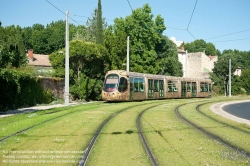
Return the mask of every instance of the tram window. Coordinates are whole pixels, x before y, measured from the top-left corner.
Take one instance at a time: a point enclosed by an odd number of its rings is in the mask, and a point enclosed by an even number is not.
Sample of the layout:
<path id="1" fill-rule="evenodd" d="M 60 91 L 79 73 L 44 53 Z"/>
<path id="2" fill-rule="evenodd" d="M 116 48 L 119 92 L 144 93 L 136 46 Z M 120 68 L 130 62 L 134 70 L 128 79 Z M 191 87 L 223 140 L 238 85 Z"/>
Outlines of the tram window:
<path id="1" fill-rule="evenodd" d="M 105 82 L 104 87 L 104 91 L 108 92 L 112 92 L 112 91 L 116 90 L 118 82 L 118 80 L 119 78 L 117 74 L 111 74 L 107 76 Z"/>
<path id="2" fill-rule="evenodd" d="M 139 79 L 138 78 L 134 78 L 134 92 L 139 92 Z"/>
<path id="3" fill-rule="evenodd" d="M 209 84 L 209 90 L 207 91 L 212 92 L 212 84 Z"/>
<path id="4" fill-rule="evenodd" d="M 187 82 L 187 92 L 191 92 L 191 82 Z"/>
<path id="5" fill-rule="evenodd" d="M 154 92 L 158 92 L 159 91 L 159 87 L 158 80 L 154 80 Z"/>
<path id="6" fill-rule="evenodd" d="M 175 81 L 168 81 L 168 92 L 177 92 L 177 82 Z"/>
<path id="7" fill-rule="evenodd" d="M 118 90 L 119 92 L 123 92 L 127 90 L 128 86 L 127 79 L 123 77 L 121 77 L 119 83 Z"/>
<path id="8" fill-rule="evenodd" d="M 144 92 L 144 79 L 143 78 L 139 78 L 139 90 L 140 92 Z"/>
<path id="9" fill-rule="evenodd" d="M 164 90 L 164 81 L 163 80 L 159 80 L 159 88 L 160 90 Z"/>
<path id="10" fill-rule="evenodd" d="M 208 92 L 208 83 L 202 82 L 200 84 L 200 91 L 203 92 Z"/>
<path id="11" fill-rule="evenodd" d="M 144 92 L 144 79 L 142 78 L 134 78 L 134 92 Z"/>

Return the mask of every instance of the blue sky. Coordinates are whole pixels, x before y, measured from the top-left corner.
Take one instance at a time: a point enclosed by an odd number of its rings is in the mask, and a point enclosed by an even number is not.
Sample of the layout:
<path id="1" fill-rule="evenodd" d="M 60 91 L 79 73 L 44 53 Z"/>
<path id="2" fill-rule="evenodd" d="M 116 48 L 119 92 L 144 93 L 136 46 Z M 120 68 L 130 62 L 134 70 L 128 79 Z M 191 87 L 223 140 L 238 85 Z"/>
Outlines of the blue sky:
<path id="1" fill-rule="evenodd" d="M 118 17 L 125 17 L 131 14 L 130 4 L 133 10 L 140 7 L 147 3 L 152 7 L 152 12 L 155 16 L 159 14 L 163 17 L 167 28 L 164 32 L 169 38 L 173 36 L 178 40 L 190 42 L 196 39 L 203 39 L 207 42 L 211 42 L 221 51 L 228 49 L 237 49 L 241 51 L 250 51 L 250 9 L 250 0 L 198 0 L 196 5 L 196 0 L 102 0 L 102 7 L 103 15 L 107 20 L 108 24 L 113 24 L 113 20 Z M 65 20 L 65 15 L 58 10 L 65 12 L 69 9 L 69 16 L 80 24 L 85 24 L 87 17 L 90 17 L 97 5 L 98 0 L 0 0 L 0 21 L 2 22 L 2 26 L 17 25 L 24 27 L 31 26 L 36 23 L 39 23 L 45 25 L 51 23 L 52 21 Z M 196 6 L 192 18 L 191 17 L 195 4 Z M 49 3 L 56 5 L 57 9 Z M 176 30 L 179 29 L 188 29 L 189 30 Z M 71 19 L 70 23 L 74 23 Z"/>

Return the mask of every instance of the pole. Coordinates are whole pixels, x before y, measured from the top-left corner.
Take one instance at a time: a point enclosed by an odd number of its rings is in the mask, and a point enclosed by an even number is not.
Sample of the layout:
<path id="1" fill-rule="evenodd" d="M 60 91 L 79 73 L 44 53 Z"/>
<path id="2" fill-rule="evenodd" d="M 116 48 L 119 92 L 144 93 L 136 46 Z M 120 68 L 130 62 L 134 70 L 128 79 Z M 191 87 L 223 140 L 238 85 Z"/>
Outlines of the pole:
<path id="1" fill-rule="evenodd" d="M 129 71 L 129 36 L 127 36 L 127 58 L 126 69 L 128 73 Z"/>
<path id="2" fill-rule="evenodd" d="M 69 104 L 69 32 L 68 17 L 69 13 L 67 9 L 66 14 L 66 37 L 65 41 L 66 41 L 65 45 L 66 43 L 65 48 L 66 52 L 65 63 L 65 105 L 68 106 Z"/>
<path id="3" fill-rule="evenodd" d="M 229 61 L 229 97 L 231 97 L 231 58 Z"/>

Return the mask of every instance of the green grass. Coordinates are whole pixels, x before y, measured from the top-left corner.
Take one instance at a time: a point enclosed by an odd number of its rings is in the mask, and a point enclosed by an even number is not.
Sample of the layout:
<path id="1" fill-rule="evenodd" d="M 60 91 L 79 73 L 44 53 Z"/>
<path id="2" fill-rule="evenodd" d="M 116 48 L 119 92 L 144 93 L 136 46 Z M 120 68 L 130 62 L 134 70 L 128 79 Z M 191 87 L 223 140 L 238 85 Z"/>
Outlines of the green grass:
<path id="1" fill-rule="evenodd" d="M 2 137 L 15 132 L 24 128 L 51 118 L 71 112 L 72 113 L 33 128 L 19 135 L 15 136 L 0 143 L 0 165 L 12 165 L 2 161 L 10 157 L 27 157 L 33 161 L 39 159 L 49 163 L 37 164 L 38 165 L 76 165 L 78 158 L 84 151 L 100 124 L 107 118 L 114 113 L 124 108 L 132 106 L 138 106 L 118 114 L 109 121 L 103 129 L 90 155 L 88 165 L 151 165 L 151 164 L 141 143 L 136 126 L 136 120 L 140 112 L 144 109 L 156 104 L 159 106 L 146 111 L 141 118 L 143 130 L 147 138 L 159 165 L 249 165 L 249 161 L 238 153 L 240 152 L 234 152 L 208 137 L 182 121 L 177 117 L 174 111 L 175 107 L 183 103 L 188 104 L 180 108 L 180 113 L 193 122 L 226 139 L 236 145 L 250 150 L 249 140 L 249 136 L 222 125 L 197 112 L 194 108 L 199 104 L 210 102 L 217 102 L 229 100 L 234 100 L 245 99 L 248 97 L 235 97 L 231 98 L 219 97 L 220 98 L 200 99 L 188 99 L 170 100 L 116 103 L 100 103 L 81 105 L 72 107 L 58 108 L 29 114 L 17 115 L 1 119 L 0 124 L 0 136 Z M 201 107 L 201 111 L 207 115 L 227 123 L 248 131 L 250 126 L 243 125 L 224 118 L 211 112 L 209 108 L 211 104 L 207 104 Z M 32 163 L 19 163 L 15 165 L 35 165 Z M 54 113 L 48 114 L 48 113 L 59 110 Z M 15 160 L 9 158 L 10 162 Z M 26 154 L 19 154 L 24 151 Z M 23 158 L 18 158 L 19 161 Z"/>
<path id="2" fill-rule="evenodd" d="M 160 106 L 152 109 L 144 114 L 143 118 L 143 122 L 144 131 L 152 149 L 155 156 L 159 165 L 245 165 L 249 164 L 249 160 L 241 156 L 239 152 L 234 152 L 209 138 L 207 136 L 196 130 L 192 127 L 187 125 L 182 121 L 178 119 L 174 111 L 175 107 L 180 104 L 184 102 L 190 103 L 190 104 L 184 106 L 180 108 L 182 114 L 185 114 L 187 118 L 198 123 L 202 125 L 207 124 L 206 118 L 199 117 L 199 113 L 195 112 L 195 107 L 199 104 L 203 102 L 209 102 L 202 99 L 197 103 L 191 103 L 191 102 L 195 101 L 199 101 L 196 99 L 189 100 L 174 100 L 173 102 L 166 104 Z M 215 101 L 224 100 L 224 98 L 217 98 L 213 99 L 209 99 L 209 101 Z M 238 133 L 233 133 L 236 140 L 237 137 L 242 137 L 244 136 Z M 215 132 L 220 133 L 220 128 L 212 128 Z M 241 140 L 236 143 L 243 143 Z M 214 125 L 218 127 L 218 124 L 211 124 Z M 247 147 L 247 142 L 245 144 Z"/>
<path id="3" fill-rule="evenodd" d="M 136 125 L 136 120 L 140 112 L 144 109 L 157 104 L 157 103 L 151 101 L 147 102 L 143 102 L 141 106 L 137 106 L 119 114 L 114 118 L 109 121 L 102 131 L 100 136 L 97 141 L 97 142 L 92 151 L 89 160 L 87 164 L 90 165 L 106 165 L 144 165 L 151 165 L 151 164 L 143 147 L 139 137 L 138 132 Z M 160 101 L 160 103 L 167 102 L 165 101 Z M 158 103 L 159 105 L 159 100 Z"/>
<path id="4" fill-rule="evenodd" d="M 48 162 L 53 162 L 60 161 L 64 159 L 67 163 L 64 165 L 75 165 L 78 160 L 78 156 L 82 155 L 91 138 L 98 127 L 107 117 L 111 115 L 115 112 L 125 107 L 136 104 L 137 103 L 122 103 L 120 104 L 100 104 L 94 107 L 89 105 L 80 106 L 72 107 L 71 111 L 74 110 L 74 113 L 68 115 L 54 120 L 38 126 L 27 131 L 26 132 L 8 139 L 0 144 L 0 161 L 6 159 L 5 153 L 10 152 L 12 153 L 16 151 L 31 151 L 31 154 L 38 158 L 45 156 L 52 156 L 52 158 L 40 158 Z M 69 158 L 63 158 L 68 154 L 64 154 L 69 151 L 68 155 L 71 155 L 75 161 L 71 163 L 70 162 Z M 49 163 L 43 165 L 53 165 L 56 163 Z M 26 165 L 26 163 L 19 163 L 19 165 Z M 56 151 L 62 152 L 63 154 L 56 153 Z M 76 151 L 80 153 L 72 153 L 72 151 Z M 57 154 L 58 158 L 54 160 L 54 158 Z M 9 157 L 14 154 L 8 154 Z M 63 165 L 62 161 L 59 165 Z M 16 155 L 20 156 L 21 154 Z"/>
<path id="5" fill-rule="evenodd" d="M 56 108 L 43 111 L 38 111 L 33 113 L 19 114 L 14 116 L 4 117 L 6 118 L 1 118 L 0 127 L 0 139 L 12 134 L 16 132 L 24 129 L 33 125 L 38 124 L 49 119 L 53 119 L 54 118 L 68 113 L 86 110 L 96 108 L 94 107 L 99 107 L 100 104 L 91 104 L 87 105 L 82 105 L 71 107 L 73 106 L 66 107 Z M 56 113 L 51 113 L 54 112 Z"/>

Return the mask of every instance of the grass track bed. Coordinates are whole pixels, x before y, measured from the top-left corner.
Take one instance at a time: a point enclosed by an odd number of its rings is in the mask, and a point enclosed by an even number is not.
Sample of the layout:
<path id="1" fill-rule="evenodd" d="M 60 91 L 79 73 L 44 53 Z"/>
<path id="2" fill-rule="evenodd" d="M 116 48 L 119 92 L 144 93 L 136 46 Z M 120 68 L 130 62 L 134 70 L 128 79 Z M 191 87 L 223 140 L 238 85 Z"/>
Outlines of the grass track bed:
<path id="1" fill-rule="evenodd" d="M 136 125 L 136 120 L 139 114 L 142 110 L 157 104 L 151 101 L 149 102 L 143 102 L 143 105 L 132 108 L 126 111 L 119 114 L 114 118 L 109 121 L 103 129 L 92 151 L 87 165 L 145 165 L 151 165 L 151 164 L 143 147 L 139 138 L 138 131 Z M 166 101 L 158 101 L 158 103 L 168 102 Z"/>
<path id="2" fill-rule="evenodd" d="M 0 122 L 0 131 L 5 132 L 11 128 L 13 132 L 27 126 L 70 112 L 75 112 L 35 127 L 21 134 L 12 137 L 0 143 L 0 165 L 76 165 L 90 141 L 98 127 L 106 118 L 122 109 L 132 106 L 137 106 L 115 116 L 105 125 L 97 139 L 96 143 L 91 152 L 87 165 L 151 165 L 151 164 L 141 143 L 136 126 L 136 120 L 140 112 L 144 109 L 157 104 L 158 106 L 150 109 L 145 112 L 141 119 L 142 128 L 151 149 L 159 165 L 249 165 L 250 160 L 243 157 L 237 152 L 231 150 L 203 134 L 185 123 L 176 116 L 174 109 L 181 104 L 186 103 L 188 104 L 180 108 L 180 112 L 187 118 L 217 134 L 225 134 L 226 138 L 238 146 L 250 147 L 249 142 L 249 137 L 245 137 L 243 133 L 234 133 L 230 132 L 230 127 L 216 123 L 212 120 L 196 111 L 196 106 L 207 102 L 217 102 L 234 99 L 245 99 L 241 97 L 236 98 L 187 99 L 136 102 L 114 103 L 104 103 L 88 105 L 84 105 L 73 107 L 67 110 L 56 112 L 59 108 L 35 113 L 38 115 L 28 116 L 33 114 L 16 115 Z M 36 151 L 41 151 L 33 157 L 42 157 L 44 151 L 44 158 L 39 158 L 49 162 L 44 164 L 32 163 L 19 163 L 15 164 L 9 163 L 4 163 L 2 161 L 14 156 L 13 151 L 31 151 L 30 156 L 26 160 L 30 159 L 35 160 L 30 157 Z M 249 127 L 224 118 L 211 112 L 208 107 L 212 104 L 207 104 L 201 107 L 201 111 L 207 115 L 229 124 L 231 124 L 248 131 Z M 17 153 L 15 157 L 22 156 Z M 52 162 L 58 161 L 57 164 Z M 2 132 L 1 136 L 5 136 Z M 48 158 L 49 155 L 53 157 Z"/>
<path id="3" fill-rule="evenodd" d="M 137 103 L 122 103 L 120 104 L 106 104 L 100 105 L 96 108 L 91 108 L 85 111 L 82 106 L 83 111 L 79 111 L 60 118 L 54 120 L 31 129 L 24 133 L 13 137 L 1 143 L 0 144 L 0 161 L 4 160 L 3 155 L 3 151 L 12 152 L 16 150 L 23 151 L 27 150 L 32 151 L 59 151 L 63 152 L 70 151 L 77 151 L 82 152 L 89 142 L 93 135 L 95 131 L 102 121 L 115 112 L 126 106 L 133 105 Z M 76 162 L 72 163 L 67 162 L 64 165 L 74 165 L 78 162 L 77 154 L 79 157 L 83 153 L 72 154 L 68 154 L 74 155 Z M 60 158 L 56 161 L 63 158 L 67 154 L 58 154 Z M 49 152 L 47 152 L 44 155 L 50 156 L 49 155 L 55 156 L 56 155 Z M 55 159 L 46 158 L 45 161 L 55 161 Z M 47 165 L 52 165 L 56 163 L 48 163 Z M 40 154 L 36 157 L 40 157 L 43 155 Z M 63 162 L 58 164 L 63 165 Z M 10 156 L 13 154 L 7 154 Z M 26 163 L 22 165 L 27 165 Z M 91 106 L 87 106 L 88 108 Z"/>
<path id="4" fill-rule="evenodd" d="M 180 109 L 181 114 L 194 123 L 209 132 L 214 134 L 222 139 L 235 146 L 245 150 L 248 154 L 250 151 L 250 144 L 248 140 L 250 140 L 250 134 L 248 133 L 241 132 L 227 125 L 224 125 L 213 120 L 208 118 L 201 114 L 196 111 L 196 105 L 190 104 L 185 107 L 186 108 L 182 107 Z"/>

